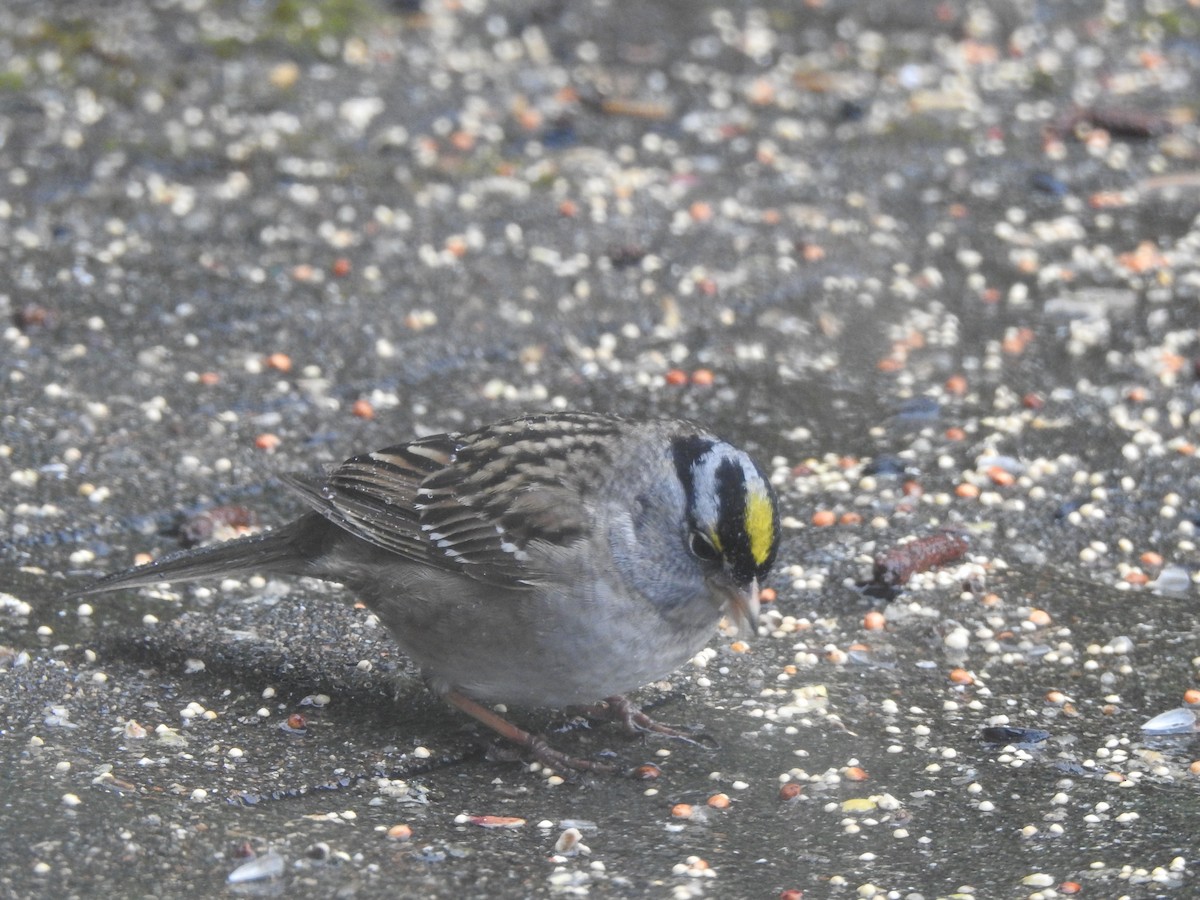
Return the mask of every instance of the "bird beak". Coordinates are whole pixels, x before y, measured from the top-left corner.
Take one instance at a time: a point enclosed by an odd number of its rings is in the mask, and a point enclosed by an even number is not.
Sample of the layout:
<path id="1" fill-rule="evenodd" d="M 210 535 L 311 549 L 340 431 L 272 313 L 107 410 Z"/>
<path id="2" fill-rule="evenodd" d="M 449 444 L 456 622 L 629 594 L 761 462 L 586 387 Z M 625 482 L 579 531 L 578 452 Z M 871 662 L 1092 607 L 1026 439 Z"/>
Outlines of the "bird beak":
<path id="1" fill-rule="evenodd" d="M 729 591 L 727 602 L 728 609 L 727 614 L 731 624 L 735 626 L 739 636 L 754 637 L 757 633 L 757 628 L 760 610 L 759 589 L 757 579 L 753 579 L 749 585 L 744 588 L 734 588 Z"/>

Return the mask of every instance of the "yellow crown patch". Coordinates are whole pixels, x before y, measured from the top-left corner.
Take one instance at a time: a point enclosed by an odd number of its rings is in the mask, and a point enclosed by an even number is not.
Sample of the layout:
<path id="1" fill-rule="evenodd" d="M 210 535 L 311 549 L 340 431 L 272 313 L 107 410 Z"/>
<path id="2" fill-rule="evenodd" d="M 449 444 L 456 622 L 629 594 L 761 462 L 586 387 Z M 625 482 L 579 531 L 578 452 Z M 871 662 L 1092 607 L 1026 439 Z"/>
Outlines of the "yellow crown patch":
<path id="1" fill-rule="evenodd" d="M 762 493 L 752 491 L 747 498 L 745 510 L 745 531 L 749 538 L 751 554 L 757 564 L 762 565 L 769 557 L 772 551 L 775 534 L 773 508 L 769 497 Z"/>

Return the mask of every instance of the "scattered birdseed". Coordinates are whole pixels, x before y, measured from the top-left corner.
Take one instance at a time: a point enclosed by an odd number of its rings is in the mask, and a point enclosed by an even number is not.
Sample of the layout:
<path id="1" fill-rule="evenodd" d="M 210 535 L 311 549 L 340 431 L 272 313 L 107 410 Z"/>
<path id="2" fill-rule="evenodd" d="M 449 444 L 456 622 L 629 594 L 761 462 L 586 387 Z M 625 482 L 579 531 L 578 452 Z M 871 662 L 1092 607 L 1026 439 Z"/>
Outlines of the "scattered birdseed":
<path id="1" fill-rule="evenodd" d="M 1094 813 L 1096 835 L 1133 806 L 1147 819 L 1163 784 L 1189 776 L 1192 753 L 1133 726 L 1178 701 L 1200 668 L 1173 599 L 1195 591 L 1195 328 L 1195 124 L 1187 120 L 1195 68 L 1180 0 L 1014 23 L 980 3 L 865 16 L 850 7 L 795 25 L 777 11 L 718 8 L 632 44 L 580 14 L 549 24 L 466 0 L 357 29 L 304 9 L 296 25 L 199 4 L 154 4 L 136 43 L 148 76 L 115 102 L 105 71 L 124 58 L 121 15 L 81 20 L 84 55 L 36 15 L 13 32 L 5 90 L 49 114 L 23 118 L 6 145 L 0 209 L 13 259 L 5 330 L 5 483 L 20 496 L 3 509 L 22 567 L 39 535 L 73 541 L 58 562 L 91 569 L 133 498 L 188 502 L 178 479 L 221 493 L 237 481 L 225 447 L 263 435 L 277 452 L 342 443 L 338 427 L 380 429 L 385 408 L 421 433 L 465 424 L 478 410 L 455 408 L 453 392 L 502 407 L 562 407 L 599 399 L 639 409 L 668 398 L 698 419 L 744 420 L 767 451 L 803 447 L 801 461 L 770 460 L 787 531 L 772 603 L 751 656 L 697 654 L 693 686 L 731 725 L 722 754 L 753 746 L 753 761 L 832 759 L 829 741 L 854 745 L 876 780 L 918 799 L 922 814 L 902 828 L 877 804 L 851 824 L 866 836 L 874 819 L 933 853 L 965 824 L 946 784 L 983 784 L 978 805 L 1002 844 L 1014 821 L 1037 821 L 1030 843 L 1072 833 L 1072 810 Z M 49 696 L 27 719 L 56 738 L 20 747 L 29 757 L 97 727 L 133 731 L 132 714 L 168 719 L 186 698 L 157 706 L 61 674 L 100 675 L 76 632 L 93 627 L 71 615 L 23 640 L 39 604 L 3 605 L 15 650 L 0 648 L 3 682 Z M 953 858 L 895 890 L 861 880 L 897 870 L 883 846 L 832 852 L 810 827 L 811 857 L 841 860 L 827 884 L 859 896 L 987 894 L 991 859 L 979 859 L 975 886 L 954 884 Z M 904 592 L 868 620 L 851 585 L 908 535 L 947 527 L 970 533 L 970 557 L 904 575 Z M 230 735 L 193 736 L 210 711 L 195 703 L 192 742 L 165 728 L 139 764 L 187 796 L 195 773 L 175 775 L 170 753 L 211 765 Z M 173 244 L 206 275 L 153 310 L 121 279 Z M 136 638 L 174 653 L 213 612 L 238 635 L 250 614 L 207 587 L 153 601 L 198 600 L 183 621 Z M 1097 894 L 1152 892 L 1169 868 L 1137 860 L 1088 873 Z M 182 91 L 154 75 L 158 34 L 170 34 L 191 64 L 221 68 Z M 837 816 L 849 776 L 839 770 L 782 773 Z M 147 467 L 107 471 L 150 426 L 174 484 Z M 140 324 L 118 392 L 88 361 L 127 343 L 121 322 Z M 210 281 L 272 321 L 223 321 L 214 341 Z M 297 60 L 244 66 L 237 46 L 258 47 L 255 22 L 271 20 L 268 44 Z M 56 192 L 58 157 L 81 161 L 96 190 Z M 74 321 L 67 298 L 46 310 L 22 297 L 122 298 Z M 79 534 L 73 503 L 111 504 L 109 525 Z M 225 219 L 236 239 L 187 254 L 188 238 Z M 1006 785 L 1020 767 L 1049 775 L 1056 786 L 1044 795 Z M 47 842 L 25 852 L 24 870 L 66 871 Z M 308 366 L 254 344 L 265 333 L 287 348 L 303 337 Z M 798 681 L 826 665 L 827 696 L 794 694 Z M 354 383 L 320 382 L 349 346 Z M 590 886 L 559 865 L 552 888 L 582 894 Z M 1153 853 L 1136 826 L 1123 835 L 1122 853 Z M 1085 870 L 1066 843 L 1056 849 L 1059 873 Z M 231 727 L 249 710 L 206 697 Z M 404 268 L 390 322 L 377 304 Z M 408 186 L 401 202 L 369 187 L 374 179 Z M 729 682 L 752 685 L 743 707 L 722 693 Z M 1053 747 L 1028 747 L 1017 735 L 1054 734 Z M 985 729 L 1007 729 L 991 748 L 971 744 Z M 50 196 L 55 215 L 44 222 L 31 198 Z M 395 656 L 358 650 L 381 673 Z M 275 171 L 278 190 L 263 192 L 254 173 Z M 794 831 L 798 806 L 770 811 Z M 1122 807 L 1094 803 L 1120 785 Z M 409 399 L 435 381 L 445 396 Z M 69 456 L 57 435 L 89 445 Z M 412 90 L 378 97 L 397 77 Z M 635 883 L 663 878 L 630 866 Z"/>

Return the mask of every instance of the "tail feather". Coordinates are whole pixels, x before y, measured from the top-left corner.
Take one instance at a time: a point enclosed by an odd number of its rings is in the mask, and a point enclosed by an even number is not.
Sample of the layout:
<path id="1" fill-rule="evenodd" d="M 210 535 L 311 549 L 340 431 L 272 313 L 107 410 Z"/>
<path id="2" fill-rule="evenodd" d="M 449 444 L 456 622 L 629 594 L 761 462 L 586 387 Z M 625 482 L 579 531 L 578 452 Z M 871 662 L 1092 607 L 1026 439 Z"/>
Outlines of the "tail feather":
<path id="1" fill-rule="evenodd" d="M 106 576 L 76 592 L 72 596 L 80 596 L 169 582 L 184 582 L 248 572 L 270 572 L 282 574 L 297 574 L 303 571 L 306 561 L 297 540 L 302 534 L 303 518 L 276 530 L 215 545 L 171 553 L 150 563 Z"/>

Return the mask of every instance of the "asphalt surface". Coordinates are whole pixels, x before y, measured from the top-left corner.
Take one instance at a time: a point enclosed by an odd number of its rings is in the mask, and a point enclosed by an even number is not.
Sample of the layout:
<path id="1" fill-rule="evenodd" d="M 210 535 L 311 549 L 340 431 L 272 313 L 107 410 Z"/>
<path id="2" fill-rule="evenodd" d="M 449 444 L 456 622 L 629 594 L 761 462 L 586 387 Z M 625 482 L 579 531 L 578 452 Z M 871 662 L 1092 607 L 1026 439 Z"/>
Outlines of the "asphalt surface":
<path id="1" fill-rule="evenodd" d="M 1190 708 L 1147 722 L 1199 700 L 1197 627 L 1200 262 L 1199 10 L 1194 3 L 796 3 L 753 6 L 630 2 L 122 3 L 6 4 L 0 11 L 0 768 L 0 895 L 15 896 L 553 897 L 1186 897 L 1196 892 L 1199 753 Z M 359 451 L 548 407 L 693 417 L 752 451 L 773 474 L 787 521 L 772 601 L 752 641 L 715 633 L 710 652 L 637 697 L 665 721 L 698 726 L 711 746 L 630 737 L 549 709 L 512 712 L 571 752 L 659 766 L 658 778 L 556 777 L 524 764 L 431 697 L 373 618 L 333 585 L 259 578 L 73 600 L 69 590 L 188 538 L 280 523 L 300 509 L 274 476 L 317 472 Z"/>

